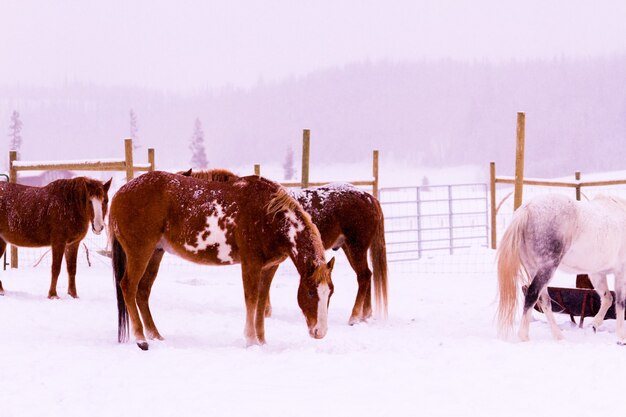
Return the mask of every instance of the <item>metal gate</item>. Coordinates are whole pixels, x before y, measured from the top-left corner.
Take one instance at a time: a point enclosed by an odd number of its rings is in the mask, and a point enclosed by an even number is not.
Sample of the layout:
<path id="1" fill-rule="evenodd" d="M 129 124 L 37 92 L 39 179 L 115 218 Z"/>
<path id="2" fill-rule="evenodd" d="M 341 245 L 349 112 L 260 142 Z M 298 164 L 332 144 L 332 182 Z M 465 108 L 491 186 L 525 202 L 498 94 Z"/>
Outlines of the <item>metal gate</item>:
<path id="1" fill-rule="evenodd" d="M 475 246 L 488 246 L 489 227 L 488 206 L 488 188 L 486 184 L 464 184 L 456 185 L 385 188 L 380 189 L 379 196 L 385 217 L 385 233 L 388 262 L 417 260 L 426 255 L 443 254 L 453 254 L 455 250 Z"/>

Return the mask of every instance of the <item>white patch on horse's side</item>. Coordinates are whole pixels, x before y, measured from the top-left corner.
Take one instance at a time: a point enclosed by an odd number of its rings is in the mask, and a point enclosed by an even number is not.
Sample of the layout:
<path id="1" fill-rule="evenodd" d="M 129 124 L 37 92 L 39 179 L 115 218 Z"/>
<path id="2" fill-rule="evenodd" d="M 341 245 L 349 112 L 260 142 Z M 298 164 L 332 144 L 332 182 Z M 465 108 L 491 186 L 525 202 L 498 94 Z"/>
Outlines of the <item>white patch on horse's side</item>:
<path id="1" fill-rule="evenodd" d="M 94 233 L 99 234 L 101 233 L 104 227 L 104 223 L 102 207 L 102 199 L 95 197 L 91 198 L 92 205 L 94 212 L 93 228 Z"/>
<path id="2" fill-rule="evenodd" d="M 214 204 L 215 214 L 206 217 L 206 227 L 197 234 L 195 245 L 184 244 L 184 248 L 189 251 L 195 253 L 206 249 L 211 246 L 217 245 L 217 257 L 220 261 L 233 264 L 234 260 L 231 256 L 232 249 L 226 240 L 226 229 L 222 229 L 219 224 L 221 219 L 230 224 L 235 223 L 231 217 L 225 217 L 223 207 L 219 204 Z M 203 238 L 206 233 L 207 237 Z"/>
<path id="3" fill-rule="evenodd" d="M 292 250 L 295 256 L 297 256 L 298 252 L 296 248 L 296 238 L 297 234 L 305 229 L 304 225 L 292 210 L 287 210 L 285 215 L 288 220 L 290 224 L 288 231 L 287 231 L 289 239 L 292 244 Z"/>

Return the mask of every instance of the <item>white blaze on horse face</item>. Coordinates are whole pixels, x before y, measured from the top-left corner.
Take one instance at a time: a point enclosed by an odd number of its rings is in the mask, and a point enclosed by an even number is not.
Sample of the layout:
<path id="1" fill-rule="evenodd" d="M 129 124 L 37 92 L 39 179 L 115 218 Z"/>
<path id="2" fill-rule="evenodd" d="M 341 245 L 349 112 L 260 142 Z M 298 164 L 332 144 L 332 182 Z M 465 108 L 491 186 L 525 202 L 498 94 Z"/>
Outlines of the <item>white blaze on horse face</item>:
<path id="1" fill-rule="evenodd" d="M 289 220 L 290 224 L 288 231 L 287 231 L 289 239 L 292 244 L 292 249 L 294 256 L 297 256 L 298 252 L 296 248 L 296 238 L 297 234 L 305 229 L 305 227 L 301 221 L 297 217 L 295 213 L 291 210 L 287 210 L 285 216 Z"/>
<path id="2" fill-rule="evenodd" d="M 103 202 L 102 199 L 97 198 L 92 196 L 91 201 L 94 213 L 94 218 L 92 224 L 92 228 L 95 234 L 99 235 L 104 228 L 104 223 L 102 206 Z"/>
<path id="3" fill-rule="evenodd" d="M 314 338 L 319 339 L 323 338 L 326 334 L 328 329 L 328 302 L 330 294 L 330 289 L 328 284 L 322 283 L 318 285 L 317 290 L 319 299 L 318 303 L 317 316 L 317 322 L 315 326 L 311 329 L 311 334 Z"/>
<path id="4" fill-rule="evenodd" d="M 206 228 L 201 231 L 197 234 L 196 243 L 195 245 L 184 244 L 184 248 L 189 251 L 195 253 L 205 250 L 211 246 L 217 245 L 217 258 L 224 263 L 234 263 L 234 259 L 230 256 L 232 248 L 227 242 L 226 237 L 226 229 L 222 229 L 219 224 L 219 220 L 224 220 L 230 224 L 234 223 L 231 217 L 225 218 L 223 209 L 220 204 L 214 204 L 215 214 L 206 217 Z M 207 234 L 206 238 L 202 237 Z"/>

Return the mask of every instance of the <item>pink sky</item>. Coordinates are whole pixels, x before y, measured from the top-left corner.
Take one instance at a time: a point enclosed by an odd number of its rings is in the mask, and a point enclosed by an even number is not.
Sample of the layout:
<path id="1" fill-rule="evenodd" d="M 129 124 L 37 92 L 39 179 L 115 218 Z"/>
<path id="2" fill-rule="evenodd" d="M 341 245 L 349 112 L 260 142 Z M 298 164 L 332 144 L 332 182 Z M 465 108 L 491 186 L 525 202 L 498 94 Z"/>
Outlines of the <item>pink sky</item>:
<path id="1" fill-rule="evenodd" d="M 328 67 L 366 60 L 411 60 L 447 58 L 494 61 L 546 57 L 603 55 L 626 52 L 626 2 L 615 0 L 596 2 L 585 0 L 535 0 L 516 2 L 494 0 L 450 1 L 299 0 L 229 1 L 111 0 L 104 2 L 88 2 L 81 0 L 3 0 L 0 7 L 0 53 L 3 63 L 0 67 L 0 84 L 53 85 L 69 81 L 91 82 L 108 85 L 121 84 L 177 91 L 191 91 L 199 88 L 229 85 L 250 86 L 261 80 L 271 81 Z"/>

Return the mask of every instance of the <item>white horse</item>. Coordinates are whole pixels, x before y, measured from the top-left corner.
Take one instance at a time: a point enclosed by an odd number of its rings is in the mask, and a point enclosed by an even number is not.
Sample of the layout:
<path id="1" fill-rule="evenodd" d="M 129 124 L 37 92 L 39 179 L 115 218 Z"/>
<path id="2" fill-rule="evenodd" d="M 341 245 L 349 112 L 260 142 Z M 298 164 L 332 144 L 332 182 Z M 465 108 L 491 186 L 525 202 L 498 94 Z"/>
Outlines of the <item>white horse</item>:
<path id="1" fill-rule="evenodd" d="M 601 306 L 592 323 L 594 331 L 600 326 L 613 300 L 607 284 L 606 274 L 612 273 L 615 278 L 616 310 L 616 331 L 619 344 L 626 344 L 626 331 L 624 326 L 626 299 L 626 283 L 624 279 L 626 271 L 626 201 L 615 197 L 599 196 L 590 201 L 580 202 L 561 195 L 552 194 L 535 198 L 517 210 L 511 223 L 504 235 L 498 250 L 498 270 L 499 294 L 498 323 L 500 334 L 505 335 L 512 329 L 517 305 L 518 280 L 525 279 L 530 282 L 524 301 L 523 314 L 518 334 L 522 341 L 528 340 L 531 311 L 538 300 L 547 317 L 554 339 L 562 339 L 562 334 L 555 321 L 547 290 L 547 286 L 557 268 L 569 273 L 587 273 L 601 298 Z"/>

